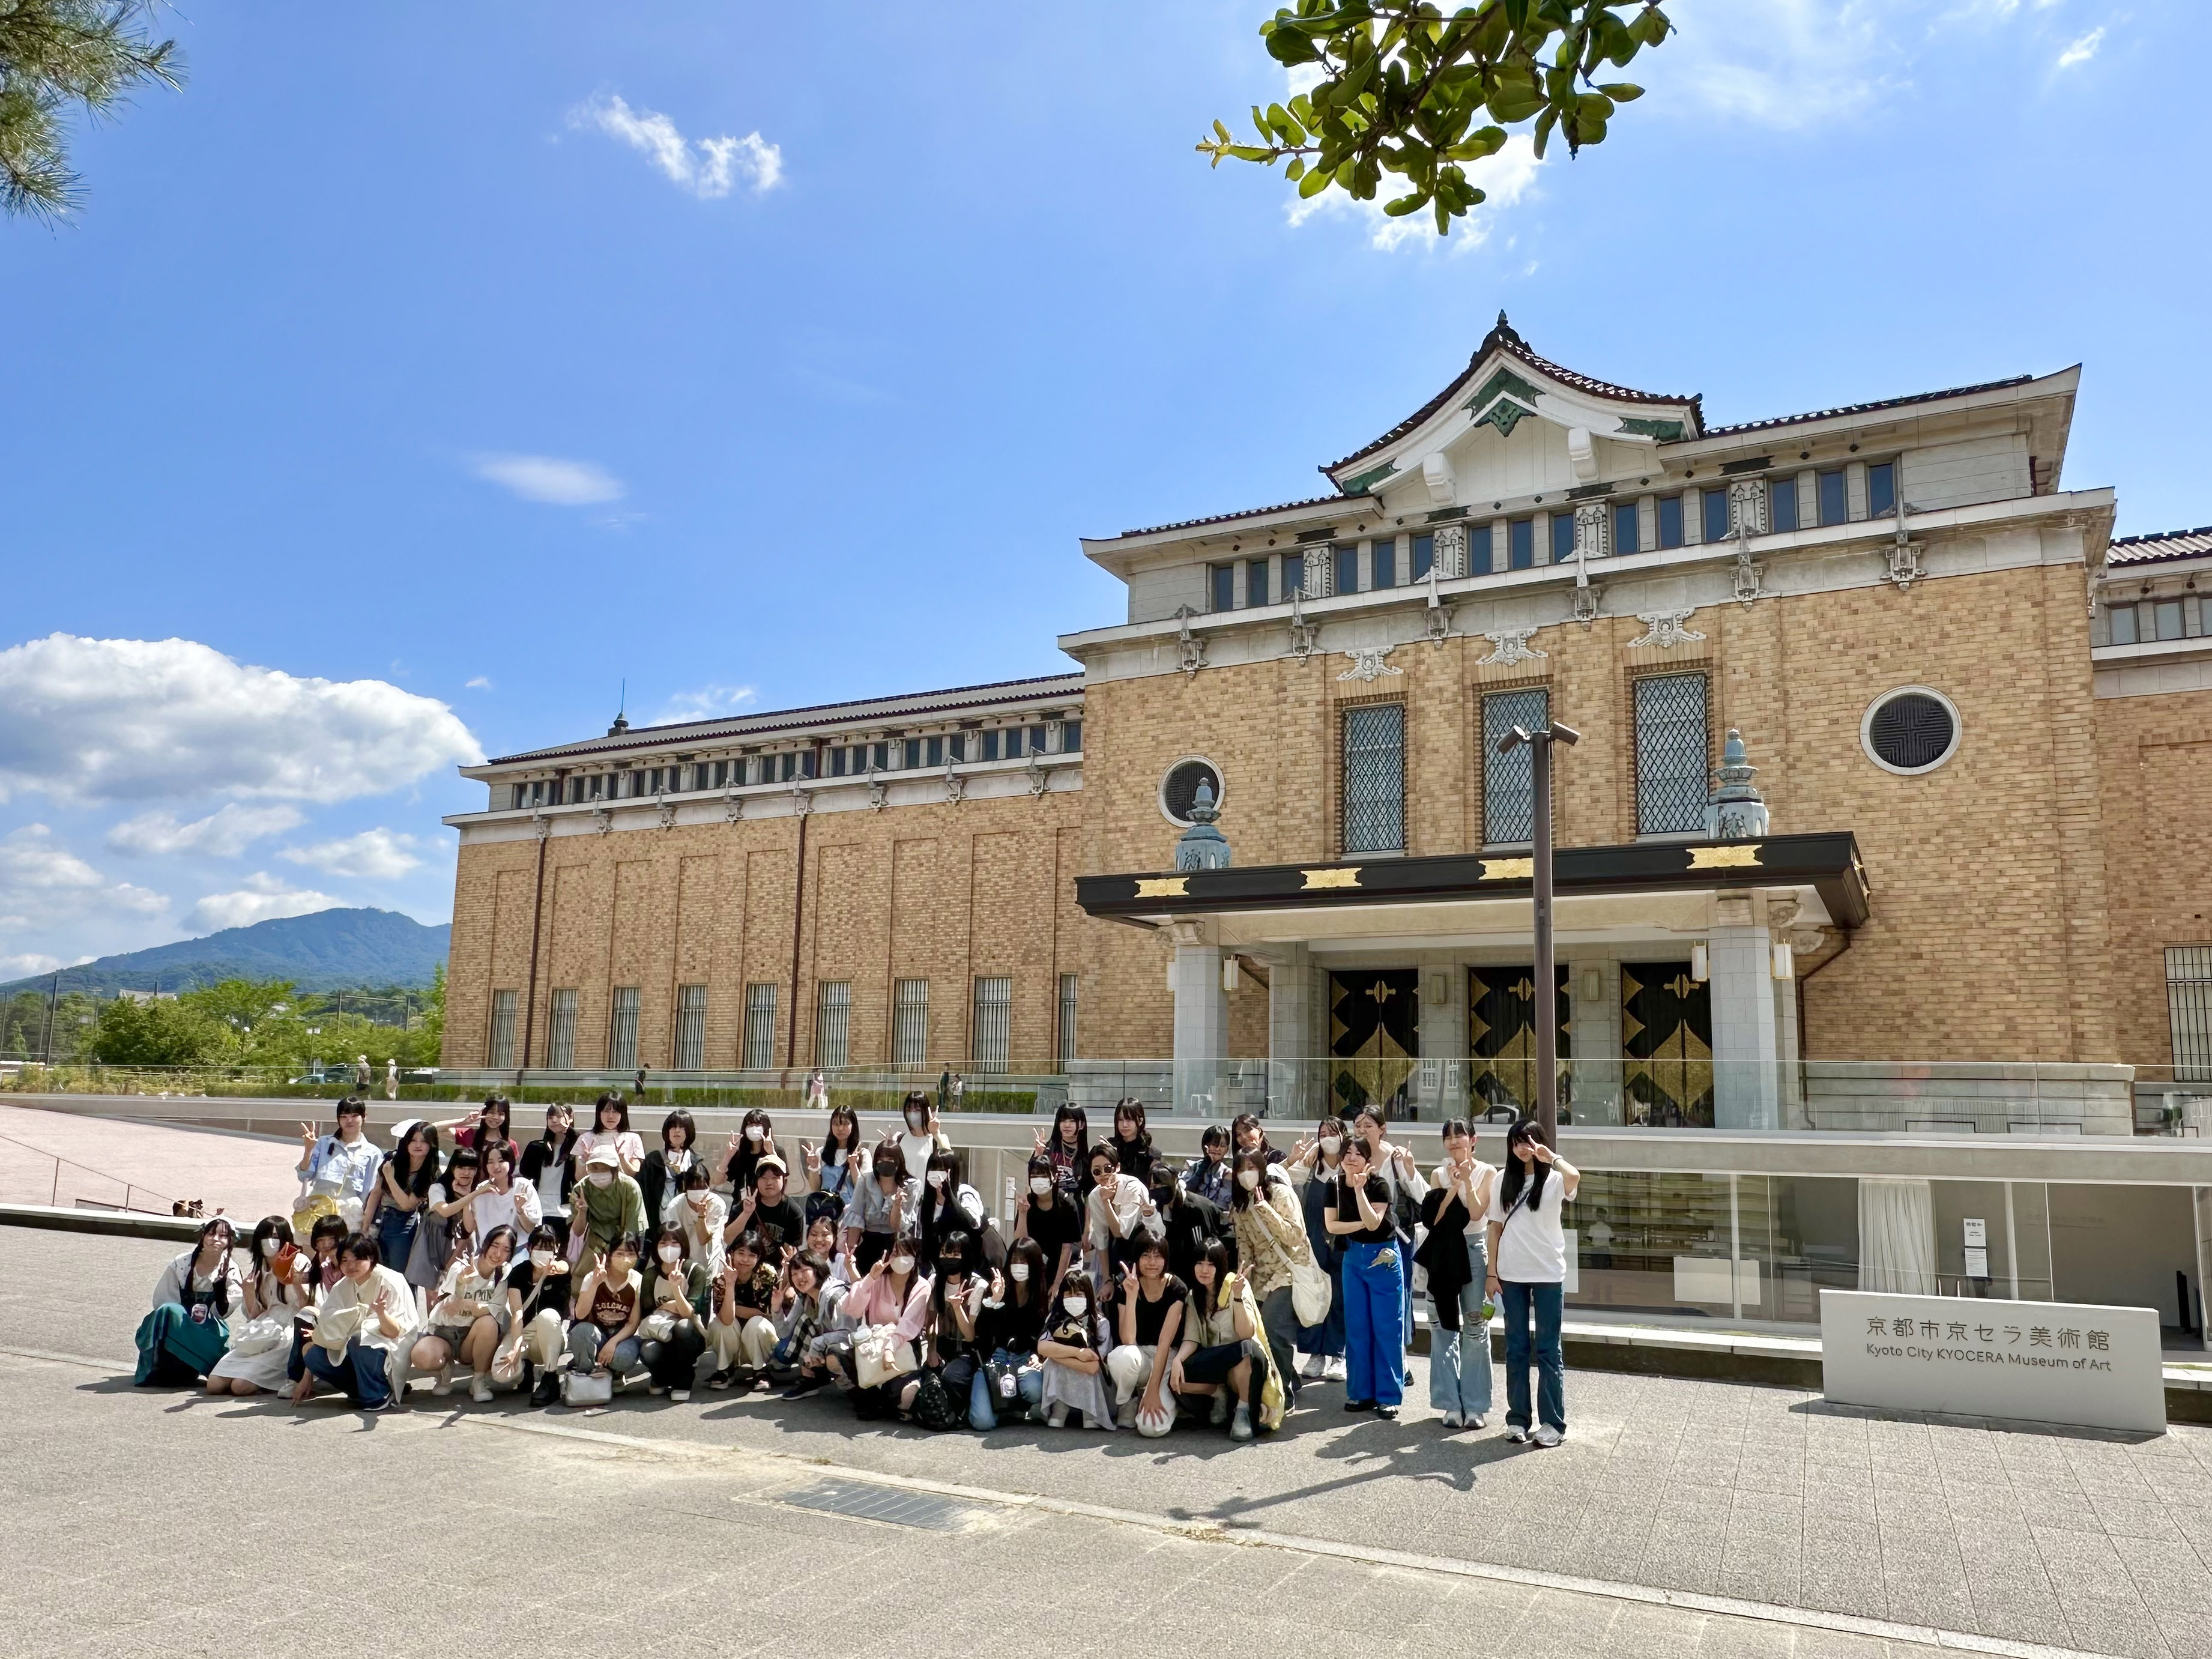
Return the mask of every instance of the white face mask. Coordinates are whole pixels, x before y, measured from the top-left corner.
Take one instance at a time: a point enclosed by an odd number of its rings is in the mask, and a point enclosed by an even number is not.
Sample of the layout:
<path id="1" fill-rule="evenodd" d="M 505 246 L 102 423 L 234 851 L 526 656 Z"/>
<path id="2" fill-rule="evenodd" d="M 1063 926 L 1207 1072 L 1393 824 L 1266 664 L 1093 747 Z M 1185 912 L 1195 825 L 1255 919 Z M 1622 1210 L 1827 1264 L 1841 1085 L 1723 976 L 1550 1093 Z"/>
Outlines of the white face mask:
<path id="1" fill-rule="evenodd" d="M 941 1188 L 945 1185 L 949 1172 L 940 1169 L 929 1170 L 927 1175 L 927 1183 L 933 1188 Z"/>
<path id="2" fill-rule="evenodd" d="M 595 1188 L 605 1188 L 611 1186 L 614 1178 L 613 1172 L 603 1170 L 596 1170 L 590 1172 L 587 1178 L 590 1183 Z"/>
<path id="3" fill-rule="evenodd" d="M 683 1253 L 681 1247 L 672 1245 L 663 1245 L 659 1251 L 659 1259 L 664 1262 L 672 1264 L 681 1259 Z"/>
<path id="4" fill-rule="evenodd" d="M 909 1255 L 892 1257 L 890 1264 L 893 1272 L 902 1276 L 911 1273 L 915 1266 L 915 1258 Z"/>
<path id="5" fill-rule="evenodd" d="M 1016 1283 L 1025 1283 L 1030 1276 L 1030 1267 L 1024 1263 L 1014 1263 L 1010 1266 L 1008 1270 L 1011 1279 Z"/>
<path id="6" fill-rule="evenodd" d="M 1260 1174 L 1258 1170 L 1249 1168 L 1237 1171 L 1237 1179 L 1240 1185 L 1247 1190 L 1255 1190 L 1260 1183 Z"/>
<path id="7" fill-rule="evenodd" d="M 1335 1157 L 1340 1152 L 1343 1144 L 1340 1139 L 1336 1137 L 1324 1137 L 1318 1143 L 1322 1154 L 1328 1157 Z"/>
<path id="8" fill-rule="evenodd" d="M 273 1237 L 263 1240 L 261 1245 L 261 1254 L 264 1259 L 273 1259 L 277 1255 L 282 1246 L 280 1240 Z"/>
<path id="9" fill-rule="evenodd" d="M 1038 1196 L 1044 1196 L 1051 1191 L 1054 1182 L 1048 1177 L 1036 1176 L 1030 1179 L 1030 1185 L 1032 1194 Z"/>
<path id="10" fill-rule="evenodd" d="M 1063 1305 L 1067 1314 L 1072 1317 L 1079 1319 L 1085 1316 L 1087 1311 L 1089 1305 L 1087 1299 L 1080 1297 L 1072 1297 L 1065 1300 Z"/>
<path id="11" fill-rule="evenodd" d="M 906 1115 L 906 1119 L 911 1129 L 916 1133 L 921 1133 L 926 1122 L 926 1116 L 921 1112 L 908 1112 Z"/>
<path id="12" fill-rule="evenodd" d="M 764 1131 L 762 1126 L 753 1125 L 745 1127 L 744 1132 L 745 1138 L 750 1142 L 758 1143 L 764 1139 Z"/>
<path id="13" fill-rule="evenodd" d="M 550 1267 L 555 1260 L 555 1252 L 550 1249 L 532 1249 L 529 1254 L 532 1264 L 537 1268 L 541 1270 Z"/>

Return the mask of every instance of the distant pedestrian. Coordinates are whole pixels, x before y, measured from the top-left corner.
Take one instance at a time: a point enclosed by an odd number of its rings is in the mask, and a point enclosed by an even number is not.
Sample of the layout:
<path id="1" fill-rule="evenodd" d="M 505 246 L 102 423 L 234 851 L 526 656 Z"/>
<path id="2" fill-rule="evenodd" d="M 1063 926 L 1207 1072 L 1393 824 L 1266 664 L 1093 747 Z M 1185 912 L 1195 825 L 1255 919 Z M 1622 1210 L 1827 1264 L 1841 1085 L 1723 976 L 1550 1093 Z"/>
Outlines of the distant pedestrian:
<path id="1" fill-rule="evenodd" d="M 1566 1429 L 1560 1329 L 1563 1313 L 1566 1249 L 1560 1210 L 1579 1187 L 1579 1172 L 1546 1144 L 1534 1121 L 1523 1118 L 1509 1131 L 1504 1172 L 1494 1183 L 1486 1222 L 1490 1266 L 1486 1288 L 1499 1301 L 1506 1322 L 1507 1439 L 1548 1448 L 1559 1445 Z M 1534 1417 L 1531 1413 L 1528 1370 L 1533 1359 L 1540 1372 Z"/>
<path id="2" fill-rule="evenodd" d="M 642 1102 L 647 1085 L 647 1067 L 641 1064 L 635 1070 L 634 1096 Z"/>
<path id="3" fill-rule="evenodd" d="M 956 1073 L 951 1075 L 950 1088 L 949 1109 L 956 1113 L 964 1109 L 964 1097 L 966 1085 L 963 1073 Z"/>
<path id="4" fill-rule="evenodd" d="M 371 1086 L 373 1073 L 365 1054 L 357 1055 L 354 1068 L 354 1085 L 356 1092 L 365 1095 Z"/>
<path id="5" fill-rule="evenodd" d="M 387 1101 L 397 1101 L 398 1097 L 398 1070 L 395 1058 L 387 1058 L 385 1081 L 385 1097 Z"/>

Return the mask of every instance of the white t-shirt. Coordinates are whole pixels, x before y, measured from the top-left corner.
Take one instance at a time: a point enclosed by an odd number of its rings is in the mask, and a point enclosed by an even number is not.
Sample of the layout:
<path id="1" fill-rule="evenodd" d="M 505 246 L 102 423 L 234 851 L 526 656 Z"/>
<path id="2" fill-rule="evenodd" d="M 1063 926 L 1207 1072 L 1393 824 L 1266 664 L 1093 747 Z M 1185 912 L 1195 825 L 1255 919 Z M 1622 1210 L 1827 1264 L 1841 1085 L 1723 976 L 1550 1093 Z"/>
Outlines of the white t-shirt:
<path id="1" fill-rule="evenodd" d="M 1501 1281 L 1528 1284 L 1560 1283 L 1565 1279 L 1565 1244 L 1561 1217 L 1566 1182 L 1558 1169 L 1547 1169 L 1540 1197 L 1523 1199 L 1508 1219 L 1504 1176 L 1502 1172 L 1493 1183 L 1490 1209 L 1485 1223 L 1503 1223 L 1497 1258 L 1491 1267 Z"/>

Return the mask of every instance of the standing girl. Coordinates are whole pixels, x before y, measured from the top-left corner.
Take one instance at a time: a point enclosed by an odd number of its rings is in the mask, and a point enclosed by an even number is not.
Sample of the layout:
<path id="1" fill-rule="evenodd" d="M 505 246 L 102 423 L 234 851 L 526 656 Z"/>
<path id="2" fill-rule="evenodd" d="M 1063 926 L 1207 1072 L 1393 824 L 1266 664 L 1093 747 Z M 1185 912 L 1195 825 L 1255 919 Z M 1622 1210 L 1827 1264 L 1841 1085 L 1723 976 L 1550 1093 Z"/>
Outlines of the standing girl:
<path id="1" fill-rule="evenodd" d="M 1115 1148 L 1121 1173 L 1148 1185 L 1155 1155 L 1153 1143 L 1146 1127 L 1145 1108 L 1136 1097 L 1124 1097 L 1116 1103 L 1114 1130 L 1109 1143 Z"/>
<path id="2" fill-rule="evenodd" d="M 546 1106 L 544 1133 L 524 1148 L 519 1168 L 520 1178 L 533 1184 L 538 1192 L 541 1213 L 546 1223 L 553 1225 L 565 1246 L 567 1234 L 569 1188 L 577 1166 L 572 1159 L 579 1137 L 574 1127 L 574 1114 L 568 1105 L 557 1103 Z"/>
<path id="3" fill-rule="evenodd" d="M 574 1163 L 580 1170 L 592 1152 L 604 1146 L 613 1149 L 620 1172 L 634 1180 L 641 1169 L 645 1152 L 641 1137 L 631 1129 L 627 1102 L 618 1091 L 607 1091 L 597 1098 L 592 1127 L 577 1138 L 574 1149 Z"/>
<path id="4" fill-rule="evenodd" d="M 799 1143 L 803 1170 L 808 1188 L 803 1210 L 809 1224 L 823 1214 L 840 1219 L 852 1194 L 854 1182 L 866 1166 L 861 1146 L 857 1117 L 850 1109 L 841 1106 L 830 1109 L 827 1135 L 818 1152 L 802 1139 Z"/>
<path id="5" fill-rule="evenodd" d="M 1385 1419 L 1395 1419 L 1403 1395 L 1404 1334 L 1401 1322 L 1406 1270 L 1386 1180 L 1369 1165 L 1364 1146 L 1356 1141 L 1346 1148 L 1340 1174 L 1338 1206 L 1328 1218 L 1328 1231 L 1345 1243 L 1342 1285 L 1346 1298 L 1346 1412 L 1372 1411 Z"/>
<path id="6" fill-rule="evenodd" d="M 739 1130 L 728 1136 L 725 1147 L 724 1178 L 730 1187 L 730 1199 L 733 1212 L 753 1188 L 757 1167 L 762 1158 L 776 1154 L 770 1118 L 763 1109 L 753 1109 L 744 1114 Z"/>
<path id="7" fill-rule="evenodd" d="M 696 1128 L 690 1113 L 679 1109 L 669 1112 L 660 1128 L 660 1145 L 647 1155 L 637 1175 L 649 1227 L 656 1231 L 662 1225 L 667 1201 L 682 1189 L 684 1176 L 698 1158 L 696 1148 Z"/>
<path id="8" fill-rule="evenodd" d="M 1321 1121 L 1310 1142 L 1302 1142 L 1287 1160 L 1285 1167 L 1307 1172 L 1301 1196 L 1304 1229 L 1316 1261 L 1328 1270 L 1333 1285 L 1329 1314 L 1321 1324 L 1297 1326 L 1297 1349 L 1305 1358 L 1299 1374 L 1303 1380 L 1341 1379 L 1344 1374 L 1345 1334 L 1341 1248 L 1328 1231 L 1325 1218 L 1338 1205 L 1340 1164 L 1351 1133 L 1341 1120 L 1332 1118 Z"/>
<path id="9" fill-rule="evenodd" d="M 1415 1258 L 1426 1270 L 1431 1308 L 1430 1401 L 1447 1429 L 1486 1426 L 1492 1397 L 1489 1325 L 1481 1310 L 1486 1298 L 1487 1255 L 1485 1226 L 1496 1170 L 1476 1158 L 1473 1128 L 1463 1118 L 1446 1121 L 1441 1133 L 1444 1158 L 1420 1204 L 1427 1232 Z"/>
<path id="10" fill-rule="evenodd" d="M 1506 1167 L 1494 1184 L 1487 1219 L 1490 1269 L 1486 1287 L 1498 1297 L 1505 1321 L 1509 1440 L 1550 1449 L 1561 1443 L 1566 1429 L 1560 1329 L 1563 1315 L 1565 1249 L 1561 1211 L 1579 1186 L 1579 1171 L 1546 1144 L 1534 1121 L 1523 1118 L 1508 1132 Z M 1531 1417 L 1528 1378 L 1532 1354 L 1539 1372 L 1535 1418 Z"/>
<path id="11" fill-rule="evenodd" d="M 440 1147 L 435 1127 L 420 1120 L 401 1125 L 395 1133 L 398 1145 L 393 1155 L 381 1164 L 364 1217 L 363 1231 L 372 1231 L 378 1240 L 381 1259 L 404 1267 L 408 1261 L 422 1218 L 422 1212 L 439 1171 Z"/>
<path id="12" fill-rule="evenodd" d="M 1260 1309 L 1263 1328 L 1285 1392 L 1286 1407 L 1296 1403 L 1297 1387 L 1292 1370 L 1297 1322 L 1291 1288 L 1292 1267 L 1315 1261 L 1291 1186 L 1272 1166 L 1272 1151 L 1262 1143 L 1239 1152 L 1231 1212 L 1239 1264 Z"/>
<path id="13" fill-rule="evenodd" d="M 1050 1158 L 1054 1176 L 1072 1206 L 1080 1206 L 1089 1189 L 1090 1147 L 1086 1114 L 1081 1107 L 1064 1103 L 1057 1109 L 1051 1132 L 1036 1131 L 1036 1152 Z"/>

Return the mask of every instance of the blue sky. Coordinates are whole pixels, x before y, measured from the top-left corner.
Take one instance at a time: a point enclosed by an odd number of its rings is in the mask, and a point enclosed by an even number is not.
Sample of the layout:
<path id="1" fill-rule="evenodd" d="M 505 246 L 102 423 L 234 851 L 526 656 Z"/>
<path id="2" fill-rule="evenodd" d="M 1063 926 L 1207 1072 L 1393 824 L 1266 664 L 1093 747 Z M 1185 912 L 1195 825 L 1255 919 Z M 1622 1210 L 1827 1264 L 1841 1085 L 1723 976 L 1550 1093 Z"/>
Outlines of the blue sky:
<path id="1" fill-rule="evenodd" d="M 1746 419 L 2085 362 L 2066 483 L 2118 486 L 2123 533 L 2212 522 L 2197 430 L 2207 375 L 2205 113 L 2166 70 L 2198 58 L 2200 12 L 2178 0 L 1679 0 L 1679 36 L 1633 71 L 1649 90 L 1582 159 L 1498 158 L 1491 206 L 1443 245 L 1348 207 L 1299 216 L 1279 177 L 1193 155 L 1206 123 L 1283 93 L 1255 33 L 1265 0 L 1167 0 L 1130 7 L 791 8 L 725 3 L 255 7 L 212 0 L 175 19 L 191 79 L 76 138 L 89 200 L 68 228 L 0 224 L 0 290 L 9 304 L 5 623 L 0 623 L 0 975 L 339 901 L 447 916 L 453 844 L 439 816 L 482 804 L 454 763 L 602 730 L 626 679 L 632 721 L 1060 672 L 1054 635 L 1116 618 L 1119 586 L 1080 559 L 1077 537 L 1319 493 L 1316 465 L 1367 442 L 1446 382 L 1503 307 L 1537 350 L 1586 372 L 1660 392 L 1703 392 L 1711 420 Z"/>

